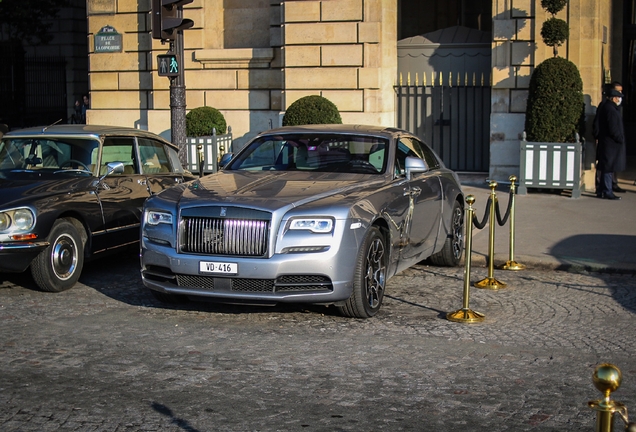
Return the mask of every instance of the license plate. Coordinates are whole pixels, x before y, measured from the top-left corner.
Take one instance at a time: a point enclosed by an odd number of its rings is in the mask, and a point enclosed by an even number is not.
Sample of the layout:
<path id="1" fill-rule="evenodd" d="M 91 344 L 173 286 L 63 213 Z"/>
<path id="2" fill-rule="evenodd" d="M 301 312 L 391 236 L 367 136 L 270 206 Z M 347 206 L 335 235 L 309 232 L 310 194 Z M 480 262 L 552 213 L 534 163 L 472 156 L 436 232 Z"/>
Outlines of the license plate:
<path id="1" fill-rule="evenodd" d="M 204 273 L 225 274 L 238 274 L 238 263 L 208 262 L 200 261 L 200 272 Z"/>

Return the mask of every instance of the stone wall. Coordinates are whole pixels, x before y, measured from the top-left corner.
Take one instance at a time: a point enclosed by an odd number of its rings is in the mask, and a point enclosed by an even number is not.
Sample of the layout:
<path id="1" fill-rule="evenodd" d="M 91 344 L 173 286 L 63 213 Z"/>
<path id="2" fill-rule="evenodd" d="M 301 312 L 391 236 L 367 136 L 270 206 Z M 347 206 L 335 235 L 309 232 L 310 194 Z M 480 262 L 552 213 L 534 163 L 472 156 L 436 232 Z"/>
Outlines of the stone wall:
<path id="1" fill-rule="evenodd" d="M 395 125 L 395 98 L 393 88 L 397 71 L 397 0 L 236 0 L 212 1 L 196 0 L 185 7 L 184 16 L 194 21 L 194 28 L 184 31 L 184 64 L 187 109 L 210 105 L 223 112 L 239 146 L 257 132 L 280 125 L 286 108 L 301 96 L 317 94 L 328 98 L 338 106 L 344 122 Z M 170 137 L 169 78 L 156 76 L 156 55 L 167 52 L 168 46 L 150 38 L 150 0 L 143 0 L 137 3 L 93 0 L 93 13 L 89 10 L 89 39 L 104 25 L 111 25 L 123 34 L 123 53 L 96 54 L 91 42 L 90 50 L 92 109 L 89 115 L 89 123 L 118 124 L 146 129 Z"/>

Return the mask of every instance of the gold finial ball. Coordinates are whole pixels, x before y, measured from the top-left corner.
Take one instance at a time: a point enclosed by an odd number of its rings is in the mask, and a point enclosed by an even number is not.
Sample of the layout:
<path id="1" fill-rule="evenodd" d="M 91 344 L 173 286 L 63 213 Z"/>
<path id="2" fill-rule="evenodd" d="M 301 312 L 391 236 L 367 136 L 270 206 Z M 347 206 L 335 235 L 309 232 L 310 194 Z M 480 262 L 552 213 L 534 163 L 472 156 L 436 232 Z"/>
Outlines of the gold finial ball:
<path id="1" fill-rule="evenodd" d="M 495 189 L 498 185 L 498 184 L 495 180 L 489 182 L 489 186 L 491 189 Z"/>
<path id="2" fill-rule="evenodd" d="M 595 387 L 602 393 L 612 392 L 616 391 L 620 387 L 622 379 L 622 374 L 618 367 L 608 363 L 598 365 L 593 374 L 593 382 Z"/>
<path id="3" fill-rule="evenodd" d="M 517 180 L 517 177 L 515 175 L 511 175 L 509 178 L 509 181 L 514 182 L 518 181 Z"/>
<path id="4" fill-rule="evenodd" d="M 471 206 L 473 205 L 475 201 L 475 197 L 473 195 L 469 195 L 466 197 L 466 201 L 469 206 Z"/>

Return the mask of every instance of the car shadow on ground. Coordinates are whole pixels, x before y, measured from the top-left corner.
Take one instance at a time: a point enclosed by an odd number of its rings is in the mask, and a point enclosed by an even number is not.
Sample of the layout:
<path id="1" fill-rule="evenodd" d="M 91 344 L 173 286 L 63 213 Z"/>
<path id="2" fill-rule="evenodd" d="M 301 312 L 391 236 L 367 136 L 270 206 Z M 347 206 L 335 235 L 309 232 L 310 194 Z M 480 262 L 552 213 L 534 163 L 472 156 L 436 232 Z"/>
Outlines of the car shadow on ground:
<path id="1" fill-rule="evenodd" d="M 116 254 L 86 263 L 80 279 L 80 283 L 101 293 L 106 296 L 129 305 L 168 309 L 231 314 L 276 313 L 314 313 L 339 316 L 335 308 L 316 305 L 307 305 L 280 303 L 273 305 L 234 304 L 227 303 L 213 302 L 206 299 L 201 301 L 186 299 L 182 302 L 171 304 L 160 301 L 153 296 L 150 290 L 143 285 L 140 273 L 139 256 L 137 250 L 131 250 Z M 37 286 L 31 281 L 31 287 L 37 291 Z"/>

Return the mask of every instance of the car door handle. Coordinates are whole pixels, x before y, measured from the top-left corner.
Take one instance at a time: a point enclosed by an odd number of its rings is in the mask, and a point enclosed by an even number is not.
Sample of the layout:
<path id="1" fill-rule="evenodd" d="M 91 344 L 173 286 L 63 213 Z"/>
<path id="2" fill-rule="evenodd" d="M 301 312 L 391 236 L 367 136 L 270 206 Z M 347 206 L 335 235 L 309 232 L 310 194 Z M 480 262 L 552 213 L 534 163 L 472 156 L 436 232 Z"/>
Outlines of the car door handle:
<path id="1" fill-rule="evenodd" d="M 145 185 L 147 184 L 147 180 L 145 179 L 139 179 L 137 180 L 138 184 L 146 186 Z"/>
<path id="2" fill-rule="evenodd" d="M 421 188 L 417 187 L 414 187 L 410 189 L 404 191 L 403 196 L 406 196 L 415 197 L 419 196 L 421 192 Z"/>

